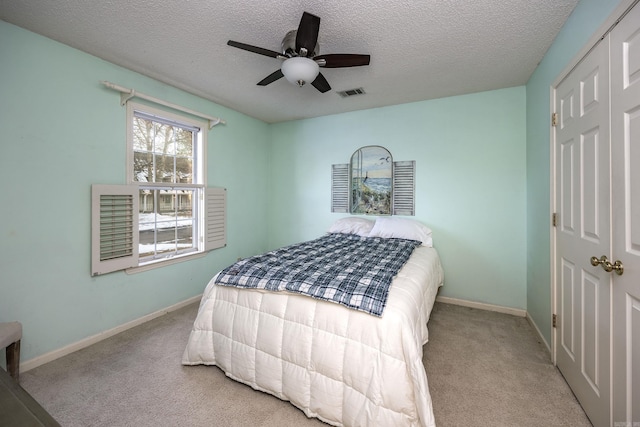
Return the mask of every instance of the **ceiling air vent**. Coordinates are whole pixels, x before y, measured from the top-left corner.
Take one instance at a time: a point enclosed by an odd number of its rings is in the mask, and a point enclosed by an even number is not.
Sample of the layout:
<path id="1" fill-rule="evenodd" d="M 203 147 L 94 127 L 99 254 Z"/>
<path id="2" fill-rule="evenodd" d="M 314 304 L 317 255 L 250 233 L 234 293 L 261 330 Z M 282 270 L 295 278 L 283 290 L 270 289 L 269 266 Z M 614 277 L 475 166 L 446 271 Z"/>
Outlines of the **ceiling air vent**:
<path id="1" fill-rule="evenodd" d="M 354 89 L 353 89 L 337 92 L 341 97 L 347 97 L 366 94 L 363 88 L 356 88 Z"/>

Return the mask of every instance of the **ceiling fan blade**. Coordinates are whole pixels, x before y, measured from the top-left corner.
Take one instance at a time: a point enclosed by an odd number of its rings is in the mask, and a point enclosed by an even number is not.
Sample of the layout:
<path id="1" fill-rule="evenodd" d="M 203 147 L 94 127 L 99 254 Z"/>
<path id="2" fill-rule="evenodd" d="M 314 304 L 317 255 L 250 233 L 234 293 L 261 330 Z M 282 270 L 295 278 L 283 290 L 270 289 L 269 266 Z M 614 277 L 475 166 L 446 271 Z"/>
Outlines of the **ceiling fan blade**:
<path id="1" fill-rule="evenodd" d="M 313 58 L 321 67 L 328 68 L 339 68 L 346 67 L 365 66 L 370 64 L 370 55 L 352 54 L 328 54 L 326 55 L 320 55 Z M 320 61 L 324 60 L 325 64 L 323 66 Z"/>
<path id="2" fill-rule="evenodd" d="M 265 86 L 283 77 L 284 77 L 284 75 L 280 69 L 279 69 L 274 72 L 256 84 L 261 86 Z"/>
<path id="3" fill-rule="evenodd" d="M 301 19 L 296 35 L 296 52 L 302 56 L 308 56 L 312 54 L 316 46 L 318 37 L 320 22 L 320 18 L 310 13 L 304 12 Z M 306 49 L 306 54 L 302 55 L 299 51 L 303 48 Z"/>
<path id="4" fill-rule="evenodd" d="M 229 40 L 227 44 L 230 46 L 245 50 L 270 57 L 277 58 L 287 58 L 278 52 L 262 48 L 231 40 Z"/>
<path id="5" fill-rule="evenodd" d="M 330 90 L 331 88 L 329 84 L 323 75 L 320 73 L 312 83 L 312 84 L 316 89 L 322 93 L 324 93 Z"/>

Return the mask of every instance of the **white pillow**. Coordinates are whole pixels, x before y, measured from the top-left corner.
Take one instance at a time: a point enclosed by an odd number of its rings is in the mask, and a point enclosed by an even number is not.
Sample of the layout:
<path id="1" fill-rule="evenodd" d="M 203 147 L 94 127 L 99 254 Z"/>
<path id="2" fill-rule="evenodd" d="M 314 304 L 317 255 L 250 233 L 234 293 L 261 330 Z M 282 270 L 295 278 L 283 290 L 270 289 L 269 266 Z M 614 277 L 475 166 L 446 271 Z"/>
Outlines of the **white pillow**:
<path id="1" fill-rule="evenodd" d="M 433 247 L 432 230 L 416 220 L 406 218 L 386 217 L 377 217 L 373 228 L 369 234 L 369 237 L 396 238 L 415 240 L 422 242 L 422 246 Z"/>
<path id="2" fill-rule="evenodd" d="M 356 217 L 347 217 L 339 219 L 333 223 L 328 231 L 330 233 L 356 234 L 360 236 L 367 237 L 374 226 L 374 221 L 368 219 Z"/>

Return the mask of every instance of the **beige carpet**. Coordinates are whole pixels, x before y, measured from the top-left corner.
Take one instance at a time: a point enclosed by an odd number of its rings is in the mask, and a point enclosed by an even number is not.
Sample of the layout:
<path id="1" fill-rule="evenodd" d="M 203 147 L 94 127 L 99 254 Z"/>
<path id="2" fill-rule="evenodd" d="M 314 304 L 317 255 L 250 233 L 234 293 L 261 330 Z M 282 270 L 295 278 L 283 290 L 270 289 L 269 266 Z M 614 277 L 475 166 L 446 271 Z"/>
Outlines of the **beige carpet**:
<path id="1" fill-rule="evenodd" d="M 277 427 L 327 425 L 317 420 L 310 419 L 290 404 L 229 379 L 216 367 L 183 367 L 180 361 L 198 305 L 194 304 L 20 375 L 22 385 L 64 426 L 270 426 Z M 591 425 L 558 371 L 550 362 L 549 355 L 525 319 L 502 314 L 437 303 L 429 325 L 431 333 L 430 341 L 425 347 L 425 362 L 438 426 L 587 426 Z"/>
<path id="2" fill-rule="evenodd" d="M 560 373 L 551 363 L 550 356 L 546 348 L 525 318 L 446 304 L 436 303 L 429 325 L 430 340 L 424 348 L 424 360 L 432 396 L 436 421 L 439 426 L 576 426 L 592 426 Z"/>

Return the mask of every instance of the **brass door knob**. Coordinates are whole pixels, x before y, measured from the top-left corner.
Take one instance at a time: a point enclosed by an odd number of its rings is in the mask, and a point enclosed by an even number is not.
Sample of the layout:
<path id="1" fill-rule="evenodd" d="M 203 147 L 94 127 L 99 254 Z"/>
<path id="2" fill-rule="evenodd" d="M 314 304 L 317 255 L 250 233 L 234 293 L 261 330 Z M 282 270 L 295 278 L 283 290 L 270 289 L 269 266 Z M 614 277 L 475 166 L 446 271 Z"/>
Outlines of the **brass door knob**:
<path id="1" fill-rule="evenodd" d="M 614 271 L 615 271 L 617 275 L 622 275 L 624 271 L 624 267 L 621 261 L 620 260 L 616 260 L 613 264 L 612 267 Z"/>
<path id="2" fill-rule="evenodd" d="M 617 260 L 613 263 L 609 261 L 606 255 L 603 255 L 599 258 L 592 256 L 590 261 L 593 266 L 601 265 L 603 269 L 607 272 L 615 271 L 617 275 L 622 275 L 624 271 L 623 265 L 621 261 Z"/>

